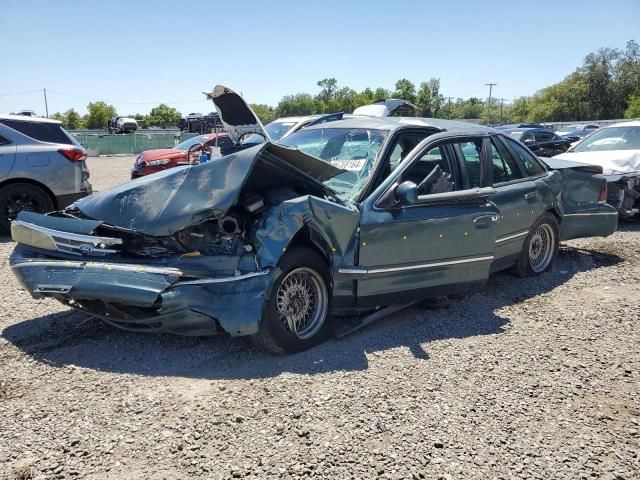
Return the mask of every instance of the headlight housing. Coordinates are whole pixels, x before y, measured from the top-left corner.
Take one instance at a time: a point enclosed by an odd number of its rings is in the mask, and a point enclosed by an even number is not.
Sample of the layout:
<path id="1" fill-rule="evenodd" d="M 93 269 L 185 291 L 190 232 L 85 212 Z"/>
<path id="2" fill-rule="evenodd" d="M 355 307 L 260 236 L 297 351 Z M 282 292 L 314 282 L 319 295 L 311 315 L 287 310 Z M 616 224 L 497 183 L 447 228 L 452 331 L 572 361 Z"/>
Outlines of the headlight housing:
<path id="1" fill-rule="evenodd" d="M 147 165 L 152 166 L 163 165 L 168 163 L 172 160 L 168 159 L 156 159 L 158 160 L 146 161 L 146 163 Z"/>

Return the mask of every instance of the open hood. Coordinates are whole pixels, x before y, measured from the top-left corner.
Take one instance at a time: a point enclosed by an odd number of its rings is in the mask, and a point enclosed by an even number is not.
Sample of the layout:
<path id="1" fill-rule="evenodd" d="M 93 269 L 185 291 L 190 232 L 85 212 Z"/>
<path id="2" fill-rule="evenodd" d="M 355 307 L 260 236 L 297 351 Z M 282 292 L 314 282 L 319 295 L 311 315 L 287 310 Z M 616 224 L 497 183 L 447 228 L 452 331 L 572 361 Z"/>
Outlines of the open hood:
<path id="1" fill-rule="evenodd" d="M 344 171 L 328 163 L 297 150 L 267 142 L 199 165 L 173 168 L 126 183 L 81 199 L 74 204 L 83 214 L 92 219 L 152 236 L 166 236 L 209 218 L 219 218 L 225 215 L 231 207 L 237 204 L 243 191 L 260 194 L 279 188 L 290 188 L 302 195 L 333 196 L 333 192 L 321 183 Z"/>
<path id="2" fill-rule="evenodd" d="M 259 119 L 248 105 L 242 98 L 242 97 L 229 88 L 222 85 L 216 85 L 211 92 L 203 92 L 208 98 L 212 100 L 219 115 L 221 122 L 229 137 L 236 144 L 247 134 L 260 134 L 266 141 L 270 141 L 270 138 Z"/>
<path id="3" fill-rule="evenodd" d="M 369 116 L 376 117 L 387 117 L 395 113 L 415 111 L 416 106 L 406 100 L 398 99 L 380 99 L 369 105 L 359 107 L 354 110 L 353 115 Z"/>

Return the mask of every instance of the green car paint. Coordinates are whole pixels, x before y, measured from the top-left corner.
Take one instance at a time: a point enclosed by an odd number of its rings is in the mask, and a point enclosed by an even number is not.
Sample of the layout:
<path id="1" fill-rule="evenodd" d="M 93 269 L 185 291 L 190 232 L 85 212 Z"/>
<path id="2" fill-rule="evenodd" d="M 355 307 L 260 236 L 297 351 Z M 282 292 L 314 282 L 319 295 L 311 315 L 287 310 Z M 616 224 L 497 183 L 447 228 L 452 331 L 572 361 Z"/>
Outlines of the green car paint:
<path id="1" fill-rule="evenodd" d="M 595 171 L 587 171 L 580 166 L 556 163 L 537 176 L 504 183 L 493 183 L 487 144 L 500 132 L 455 122 L 414 119 L 350 119 L 334 122 L 343 129 L 356 125 L 390 131 L 366 182 L 362 181 L 362 196 L 352 202 L 341 201 L 324 182 L 344 171 L 298 150 L 268 143 L 242 150 L 199 166 L 181 167 L 152 175 L 88 197 L 67 211 L 52 215 L 20 214 L 13 234 L 20 240 L 10 259 L 14 273 L 33 297 L 52 297 L 127 329 L 202 335 L 222 330 L 234 336 L 257 333 L 265 302 L 269 298 L 278 264 L 288 250 L 301 244 L 317 250 L 327 259 L 331 274 L 332 306 L 337 311 L 357 311 L 417 298 L 450 293 L 484 284 L 492 271 L 507 266 L 521 251 L 530 227 L 543 212 L 551 212 L 558 217 L 562 239 L 613 233 L 617 224 L 614 208 L 599 202 L 603 181 Z M 459 172 L 459 189 L 441 193 L 419 195 L 409 204 L 398 200 L 397 191 L 405 173 L 420 153 L 460 138 L 472 138 L 481 143 L 482 184 L 472 186 Z M 220 221 L 230 215 L 241 217 L 239 231 L 215 237 L 216 254 L 203 247 L 174 252 L 171 248 L 207 236 L 198 229 L 214 220 Z M 388 174 L 374 181 L 382 163 L 391 153 L 396 134 L 424 129 L 424 139 Z M 124 246 L 141 244 L 135 254 L 124 254 L 119 244 L 106 248 L 90 240 L 99 234 L 121 239 Z"/>

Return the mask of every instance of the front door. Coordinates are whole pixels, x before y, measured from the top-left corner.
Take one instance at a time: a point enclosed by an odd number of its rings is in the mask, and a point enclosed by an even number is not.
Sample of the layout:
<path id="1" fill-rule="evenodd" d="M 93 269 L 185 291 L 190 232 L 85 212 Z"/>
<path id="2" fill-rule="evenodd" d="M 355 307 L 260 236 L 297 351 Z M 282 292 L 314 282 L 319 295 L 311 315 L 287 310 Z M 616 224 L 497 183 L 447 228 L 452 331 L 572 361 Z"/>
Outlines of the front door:
<path id="1" fill-rule="evenodd" d="M 357 282 L 358 305 L 383 305 L 460 291 L 485 282 L 489 275 L 500 212 L 490 200 L 491 189 L 482 189 L 480 184 L 466 189 L 467 182 L 463 181 L 451 141 L 436 143 L 424 141 L 399 167 L 391 179 L 387 181 L 363 203 L 360 229 L 358 269 L 362 272 Z M 419 190 L 414 202 L 408 203 L 397 200 L 394 191 L 402 182 L 412 182 Z M 479 149 L 474 149 L 480 171 Z"/>

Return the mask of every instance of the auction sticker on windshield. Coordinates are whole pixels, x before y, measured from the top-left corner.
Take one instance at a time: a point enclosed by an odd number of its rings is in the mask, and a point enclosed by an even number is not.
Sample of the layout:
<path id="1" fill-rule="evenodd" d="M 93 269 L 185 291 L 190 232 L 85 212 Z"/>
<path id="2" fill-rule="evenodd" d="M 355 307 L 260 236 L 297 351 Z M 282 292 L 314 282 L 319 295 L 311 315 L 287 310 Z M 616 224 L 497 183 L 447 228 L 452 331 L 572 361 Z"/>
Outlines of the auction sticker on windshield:
<path id="1" fill-rule="evenodd" d="M 363 158 L 364 159 L 350 159 L 346 160 L 340 159 L 333 159 L 329 162 L 334 166 L 341 169 L 349 171 L 361 171 L 365 164 L 367 159 Z"/>

